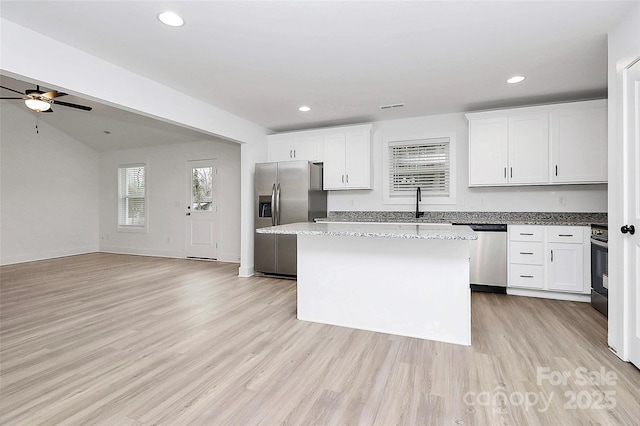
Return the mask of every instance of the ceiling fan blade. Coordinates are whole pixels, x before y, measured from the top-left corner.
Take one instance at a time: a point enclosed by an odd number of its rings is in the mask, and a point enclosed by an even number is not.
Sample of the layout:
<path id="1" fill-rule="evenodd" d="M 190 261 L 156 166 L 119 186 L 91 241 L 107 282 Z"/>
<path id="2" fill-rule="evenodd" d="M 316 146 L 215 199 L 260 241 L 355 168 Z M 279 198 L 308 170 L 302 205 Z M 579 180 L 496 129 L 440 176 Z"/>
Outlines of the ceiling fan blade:
<path id="1" fill-rule="evenodd" d="M 23 95 L 25 95 L 25 93 L 20 92 L 16 90 L 3 86 L 0 86 L 0 88 L 7 90 Z"/>
<path id="2" fill-rule="evenodd" d="M 52 90 L 51 91 L 44 93 L 41 96 L 45 97 L 49 99 L 53 99 L 61 95 L 56 92 L 58 91 Z"/>
<path id="3" fill-rule="evenodd" d="M 57 105 L 60 105 L 69 107 L 83 110 L 87 111 L 91 111 L 92 107 L 75 104 L 54 100 L 52 102 Z"/>
<path id="4" fill-rule="evenodd" d="M 40 95 L 43 93 L 40 90 L 29 89 L 25 90 L 25 92 L 26 95 L 30 95 L 37 94 L 35 95 Z"/>
<path id="5" fill-rule="evenodd" d="M 4 99 L 19 100 L 24 100 L 24 98 L 14 97 L 0 97 L 0 99 Z"/>

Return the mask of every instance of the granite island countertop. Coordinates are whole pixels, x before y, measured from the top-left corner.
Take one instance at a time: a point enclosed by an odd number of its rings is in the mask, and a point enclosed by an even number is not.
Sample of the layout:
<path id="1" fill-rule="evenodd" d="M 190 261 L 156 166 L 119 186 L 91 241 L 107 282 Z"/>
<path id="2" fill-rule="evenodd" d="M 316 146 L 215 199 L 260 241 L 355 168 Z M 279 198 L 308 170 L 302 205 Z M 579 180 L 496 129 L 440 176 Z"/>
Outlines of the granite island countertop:
<path id="1" fill-rule="evenodd" d="M 462 225 L 434 224 L 408 224 L 400 223 L 396 224 L 386 223 L 321 223 L 302 222 L 256 229 L 256 233 L 265 234 L 296 235 L 314 235 L 385 238 L 421 239 L 456 240 L 476 240 L 478 235 L 467 226 Z"/>
<path id="2" fill-rule="evenodd" d="M 341 222 L 360 222 L 375 223 L 373 222 L 414 224 L 425 223 L 496 224 L 519 225 L 554 225 L 577 226 L 589 226 L 593 224 L 607 225 L 607 213 L 555 212 L 461 212 L 449 211 L 445 212 L 425 211 L 423 217 L 416 219 L 413 212 L 359 211 L 336 211 L 329 213 L 328 217 L 316 219 L 318 223 Z"/>

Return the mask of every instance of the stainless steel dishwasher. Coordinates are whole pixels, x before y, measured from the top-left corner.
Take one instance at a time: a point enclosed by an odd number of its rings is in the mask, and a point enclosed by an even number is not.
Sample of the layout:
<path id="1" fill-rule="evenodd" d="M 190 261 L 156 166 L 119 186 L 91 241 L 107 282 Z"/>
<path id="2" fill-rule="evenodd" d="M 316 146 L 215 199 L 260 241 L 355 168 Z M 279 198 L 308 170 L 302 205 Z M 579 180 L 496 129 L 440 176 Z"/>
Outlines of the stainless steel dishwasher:
<path id="1" fill-rule="evenodd" d="M 481 291 L 499 293 L 506 293 L 507 279 L 507 224 L 479 224 L 457 223 L 455 225 L 465 225 L 470 227 L 478 234 L 478 240 L 470 240 L 470 283 L 472 291 Z"/>

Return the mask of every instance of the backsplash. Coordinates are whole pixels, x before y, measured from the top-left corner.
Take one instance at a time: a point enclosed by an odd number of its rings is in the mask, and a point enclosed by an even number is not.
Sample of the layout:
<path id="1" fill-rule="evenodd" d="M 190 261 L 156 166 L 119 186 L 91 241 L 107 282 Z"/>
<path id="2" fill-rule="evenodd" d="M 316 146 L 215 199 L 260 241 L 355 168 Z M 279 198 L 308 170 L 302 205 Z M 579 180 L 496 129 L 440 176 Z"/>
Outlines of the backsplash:
<path id="1" fill-rule="evenodd" d="M 593 224 L 607 224 L 607 213 L 543 212 L 483 212 L 425 211 L 423 217 L 416 219 L 414 212 L 404 211 L 330 211 L 327 216 L 329 221 L 378 222 L 405 222 L 484 223 L 529 224 L 552 225 L 580 225 L 585 226 Z"/>

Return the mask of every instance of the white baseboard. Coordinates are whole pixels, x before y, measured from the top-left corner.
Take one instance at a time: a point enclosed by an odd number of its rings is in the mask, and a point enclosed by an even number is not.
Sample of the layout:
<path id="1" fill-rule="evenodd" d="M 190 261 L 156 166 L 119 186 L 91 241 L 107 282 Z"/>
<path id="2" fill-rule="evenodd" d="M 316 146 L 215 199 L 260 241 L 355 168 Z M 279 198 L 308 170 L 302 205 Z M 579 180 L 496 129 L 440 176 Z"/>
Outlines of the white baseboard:
<path id="1" fill-rule="evenodd" d="M 11 256 L 12 255 L 7 256 L 3 254 L 0 260 L 0 265 L 7 265 L 23 263 L 35 261 L 45 260 L 66 257 L 97 252 L 99 251 L 98 247 L 83 247 L 70 250 L 59 250 L 40 253 Z"/>
<path id="2" fill-rule="evenodd" d="M 534 297 L 550 299 L 570 301 L 586 302 L 590 302 L 591 298 L 590 294 L 565 293 L 543 290 L 539 290 L 523 289 L 508 287 L 507 290 L 507 294 L 510 295 L 530 297 Z"/>
<path id="3" fill-rule="evenodd" d="M 250 277 L 254 275 L 255 271 L 253 266 L 247 267 L 242 267 L 242 265 L 239 269 L 238 276 L 241 277 Z"/>
<path id="4" fill-rule="evenodd" d="M 150 256 L 172 258 L 180 258 L 185 256 L 182 254 L 176 253 L 173 251 L 158 250 L 148 249 L 141 249 L 129 247 L 115 247 L 103 246 L 98 250 L 101 252 L 119 254 L 139 255 L 146 256 Z"/>

